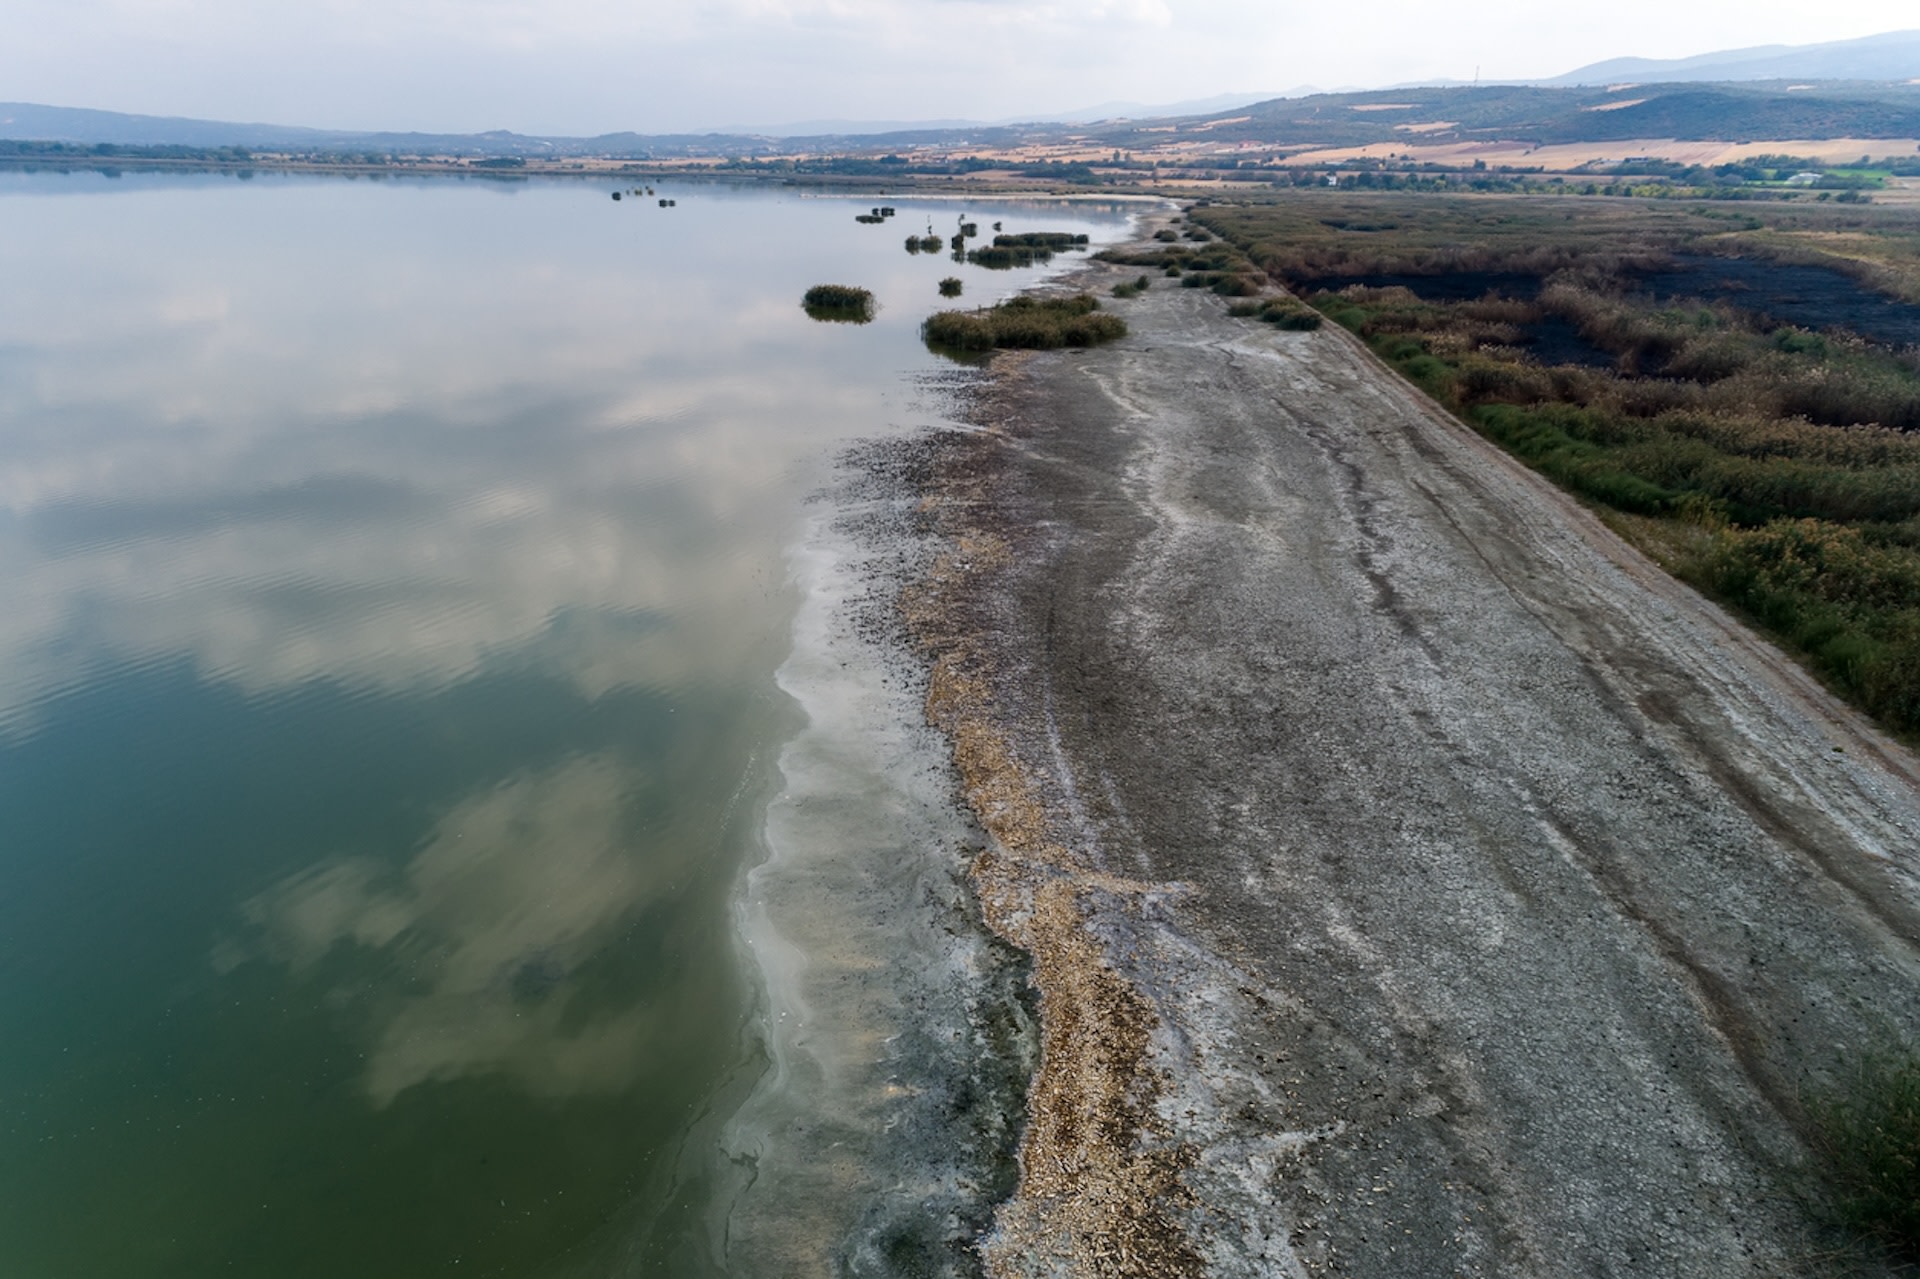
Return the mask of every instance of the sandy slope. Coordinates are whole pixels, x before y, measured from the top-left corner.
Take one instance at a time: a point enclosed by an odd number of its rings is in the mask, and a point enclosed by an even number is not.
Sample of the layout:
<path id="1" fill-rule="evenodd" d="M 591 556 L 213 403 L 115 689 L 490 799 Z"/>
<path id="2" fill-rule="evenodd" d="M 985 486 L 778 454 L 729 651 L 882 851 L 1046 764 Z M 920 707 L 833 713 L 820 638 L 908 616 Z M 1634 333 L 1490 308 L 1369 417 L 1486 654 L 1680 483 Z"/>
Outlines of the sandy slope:
<path id="1" fill-rule="evenodd" d="M 1920 1029 L 1920 768 L 1791 666 L 1629 550 L 1579 508 L 1426 404 L 1342 333 L 1284 334 L 1225 316 L 1221 299 L 1163 281 L 1121 310 L 1135 335 L 1105 350 L 1002 359 L 975 407 L 984 433 L 944 440 L 921 483 L 949 553 L 907 607 L 933 664 L 931 712 L 954 735 L 962 780 L 998 848 L 975 869 L 990 921 L 1036 952 L 1048 1034 L 1024 1157 L 1026 1192 L 1003 1210 L 988 1262 L 1000 1274 L 1713 1275 L 1809 1273 L 1823 1244 L 1794 1194 L 1807 1163 L 1804 1096 L 1867 1047 Z"/>

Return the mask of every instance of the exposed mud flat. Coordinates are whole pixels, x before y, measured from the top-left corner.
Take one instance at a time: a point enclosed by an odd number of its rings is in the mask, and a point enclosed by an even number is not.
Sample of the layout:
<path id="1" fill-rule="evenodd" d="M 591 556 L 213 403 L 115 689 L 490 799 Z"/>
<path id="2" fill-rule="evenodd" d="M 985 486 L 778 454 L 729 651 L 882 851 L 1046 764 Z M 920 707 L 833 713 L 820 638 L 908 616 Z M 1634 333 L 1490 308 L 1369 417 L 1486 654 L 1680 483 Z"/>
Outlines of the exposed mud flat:
<path id="1" fill-rule="evenodd" d="M 1030 952 L 1042 1009 L 1043 1062 L 1029 1095 L 1020 1192 L 1000 1210 L 984 1256 L 994 1275 L 1784 1275 L 1817 1272 L 1830 1245 L 1806 1210 L 1807 1096 L 1869 1050 L 1920 1030 L 1920 766 L 1792 666 L 1619 542 L 1587 513 L 1418 398 L 1340 331 L 1288 335 L 1227 318 L 1217 297 L 1159 287 L 1123 307 L 1134 336 L 1101 350 L 1000 358 L 972 401 L 976 432 L 941 435 L 913 474 L 939 553 L 903 603 L 930 666 L 928 716 L 948 733 L 963 788 L 990 840 L 971 870 L 987 923 Z M 1134 273 L 1094 266 L 1077 282 L 1101 289 Z"/>

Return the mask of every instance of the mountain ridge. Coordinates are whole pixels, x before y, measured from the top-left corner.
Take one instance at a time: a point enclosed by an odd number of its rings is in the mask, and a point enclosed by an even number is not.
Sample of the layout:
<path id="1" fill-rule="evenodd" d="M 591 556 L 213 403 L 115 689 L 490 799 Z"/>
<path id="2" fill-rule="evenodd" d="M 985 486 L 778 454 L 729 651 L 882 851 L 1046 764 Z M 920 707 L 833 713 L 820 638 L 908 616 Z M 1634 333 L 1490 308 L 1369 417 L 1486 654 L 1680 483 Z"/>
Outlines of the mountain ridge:
<path id="1" fill-rule="evenodd" d="M 1594 63 L 1536 83 L 1548 87 L 1574 87 L 1631 81 L 1646 83 L 1770 81 L 1900 81 L 1920 78 L 1920 30 L 1902 30 L 1853 39 L 1806 45 L 1769 45 L 1719 51 L 1677 59 L 1617 58 Z"/>

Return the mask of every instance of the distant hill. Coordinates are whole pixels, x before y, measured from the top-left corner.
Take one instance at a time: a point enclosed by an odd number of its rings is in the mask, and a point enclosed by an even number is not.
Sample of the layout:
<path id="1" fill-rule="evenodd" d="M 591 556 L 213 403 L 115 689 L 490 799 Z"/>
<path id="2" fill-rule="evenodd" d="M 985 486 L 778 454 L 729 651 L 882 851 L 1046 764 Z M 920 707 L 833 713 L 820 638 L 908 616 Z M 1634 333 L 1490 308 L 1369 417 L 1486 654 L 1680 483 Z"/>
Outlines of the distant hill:
<path id="1" fill-rule="evenodd" d="M 985 120 L 959 118 L 900 121 L 834 119 L 793 121 L 777 125 L 727 125 L 716 131 L 722 134 L 787 138 L 812 137 L 852 137 L 940 131 L 973 130 L 1052 123 L 1088 123 L 1121 119 L 1164 118 L 1236 109 L 1257 102 L 1318 91 L 1304 87 L 1286 92 L 1219 94 L 1207 98 L 1157 104 L 1115 100 L 1070 110 Z"/>
<path id="2" fill-rule="evenodd" d="M 920 146 L 1001 148 L 1077 139 L 1140 154 L 1192 143 L 1308 148 L 1479 142 L 1569 143 L 1656 139 L 1726 142 L 1920 138 L 1920 85 L 1901 82 L 1650 83 L 1621 87 L 1500 85 L 1411 88 L 1273 99 L 1195 114 L 1071 123 L 1007 125 L 950 124 L 913 126 L 886 133 L 831 131 L 811 136 L 779 137 L 743 133 L 656 135 L 618 133 L 587 137 L 540 137 L 501 131 L 474 134 L 360 133 L 122 114 L 0 102 L 0 139 L 88 148 L 179 147 L 338 155 L 396 155 L 545 160 L 594 156 L 665 159 L 704 155 L 743 159 L 830 155 L 890 159 Z"/>
<path id="3" fill-rule="evenodd" d="M 524 135 L 504 130 L 470 134 L 329 131 L 301 127 L 150 116 L 22 103 L 0 103 L 0 139 L 96 146 L 223 148 L 310 153 L 442 154 L 460 156 L 555 158 L 590 156 L 644 157 L 777 155 L 793 151 L 843 151 L 933 143 L 973 142 L 983 145 L 1008 145 L 1058 126 L 912 125 L 881 134 L 832 130 L 801 137 L 775 137 L 763 134 L 731 133 L 645 135 L 632 132 L 576 137 Z"/>
<path id="4" fill-rule="evenodd" d="M 1773 81 L 1905 81 L 1920 79 L 1920 30 L 1909 30 L 1850 40 L 1803 46 L 1765 46 L 1718 52 L 1677 60 L 1623 58 L 1596 63 L 1541 83 L 1552 86 L 1602 85 L 1626 82 L 1643 83 Z"/>
<path id="5" fill-rule="evenodd" d="M 1201 137 L 1216 142 L 1346 148 L 1395 141 L 1409 144 L 1471 141 L 1594 142 L 1649 138 L 1734 142 L 1771 139 L 1920 138 L 1920 85 L 1827 84 L 1806 92 L 1790 92 L 1777 85 L 1677 84 L 1621 89 L 1503 85 L 1399 89 L 1276 100 L 1205 116 L 1092 127 L 1087 132 L 1107 145 L 1141 150 L 1182 138 Z"/>
<path id="6" fill-rule="evenodd" d="M 126 114 L 92 109 L 56 107 L 25 103 L 0 103 L 0 137 L 22 140 L 53 141 L 89 145 L 224 147 L 314 147 L 346 135 L 305 128 Z"/>
<path id="7" fill-rule="evenodd" d="M 906 146 L 921 142 L 1003 142 L 1057 125 L 1129 118 L 1154 119 L 1233 110 L 1277 96 L 1269 93 L 1225 95 L 1157 106 L 1115 101 L 1062 113 L 1044 120 L 984 122 L 967 120 L 889 121 L 820 120 L 765 127 L 736 126 L 713 132 L 652 135 L 623 132 L 584 137 L 522 135 L 507 130 L 470 134 L 330 131 L 305 127 L 141 115 L 24 103 L 0 103 L 0 139 L 65 143 L 82 146 L 167 146 L 337 152 L 344 151 L 538 157 L 597 155 L 760 154 L 796 149 L 855 149 L 876 144 Z"/>

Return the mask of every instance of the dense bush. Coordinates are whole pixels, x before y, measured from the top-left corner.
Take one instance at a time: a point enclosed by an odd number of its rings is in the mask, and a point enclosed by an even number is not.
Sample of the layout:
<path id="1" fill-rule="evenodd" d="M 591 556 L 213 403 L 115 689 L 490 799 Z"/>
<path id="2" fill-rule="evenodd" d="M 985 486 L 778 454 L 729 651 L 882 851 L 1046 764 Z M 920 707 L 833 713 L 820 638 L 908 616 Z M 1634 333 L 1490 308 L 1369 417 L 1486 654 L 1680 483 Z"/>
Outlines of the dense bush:
<path id="1" fill-rule="evenodd" d="M 1756 530 L 1724 529 L 1686 575 L 1774 630 L 1807 654 L 1816 670 L 1888 723 L 1911 731 L 1920 727 L 1920 550 L 1885 535 L 1813 519 L 1776 521 Z M 1905 1173 L 1909 1198 L 1904 1229 L 1909 1244 L 1920 1243 L 1919 1172 L 1910 1166 Z M 1907 1159 L 1920 1158 L 1920 1116 L 1906 1115 Z M 1920 1081 L 1908 1077 L 1908 1105 L 1920 1091 Z"/>

